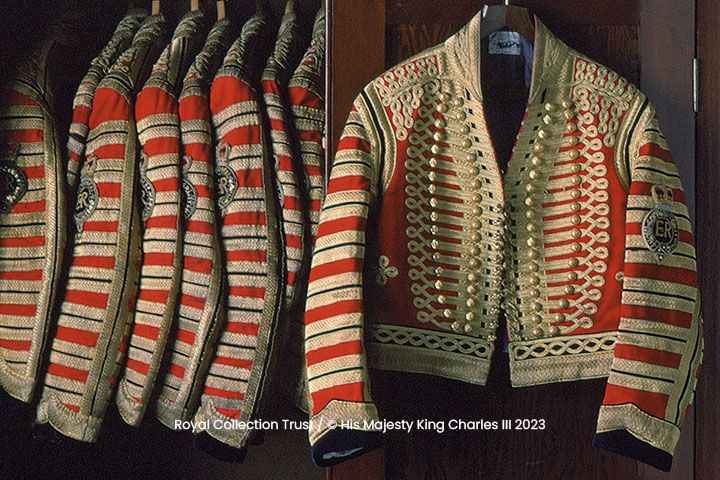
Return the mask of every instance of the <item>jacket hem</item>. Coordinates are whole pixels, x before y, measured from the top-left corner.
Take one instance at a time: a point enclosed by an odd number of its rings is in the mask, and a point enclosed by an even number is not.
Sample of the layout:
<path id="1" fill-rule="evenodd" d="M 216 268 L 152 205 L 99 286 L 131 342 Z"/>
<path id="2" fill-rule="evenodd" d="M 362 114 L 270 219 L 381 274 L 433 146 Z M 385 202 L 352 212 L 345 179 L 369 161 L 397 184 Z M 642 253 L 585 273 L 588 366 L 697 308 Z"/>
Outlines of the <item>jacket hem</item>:
<path id="1" fill-rule="evenodd" d="M 519 360 L 510 359 L 510 371 L 511 383 L 513 387 L 519 387 L 607 377 L 613 360 L 614 351 L 602 351 L 600 352 L 559 356 L 549 356 L 538 358 Z"/>
<path id="2" fill-rule="evenodd" d="M 44 399 L 39 403 L 37 412 L 36 423 L 41 424 L 49 423 L 55 430 L 68 437 L 75 440 L 92 443 L 96 442 L 99 434 L 102 418 L 82 414 L 69 409 L 61 401 L 57 396 L 53 395 Z"/>
<path id="3" fill-rule="evenodd" d="M 34 378 L 21 375 L 13 372 L 4 358 L 0 357 L 0 386 L 8 395 L 28 404 L 31 400 L 35 382 Z"/>
<path id="4" fill-rule="evenodd" d="M 490 360 L 446 351 L 423 349 L 397 345 L 368 342 L 367 346 L 369 367 L 374 369 L 400 371 L 410 373 L 418 373 L 438 376 L 454 380 L 464 381 L 472 384 L 485 385 L 490 369 Z"/>

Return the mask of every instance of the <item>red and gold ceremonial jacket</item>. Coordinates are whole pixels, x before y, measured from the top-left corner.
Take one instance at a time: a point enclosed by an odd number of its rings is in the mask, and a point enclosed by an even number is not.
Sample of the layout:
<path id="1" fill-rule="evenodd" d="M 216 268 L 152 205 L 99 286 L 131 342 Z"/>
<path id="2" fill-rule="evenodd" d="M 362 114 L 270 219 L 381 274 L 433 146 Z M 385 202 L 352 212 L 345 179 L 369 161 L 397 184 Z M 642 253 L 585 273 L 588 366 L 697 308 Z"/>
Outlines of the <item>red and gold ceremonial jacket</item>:
<path id="1" fill-rule="evenodd" d="M 184 219 L 183 268 L 175 327 L 169 340 L 170 360 L 165 372 L 161 373 L 162 383 L 156 406 L 156 416 L 166 426 L 176 429 L 176 422 L 190 420 L 196 411 L 209 365 L 221 330 L 225 321 L 225 282 L 218 224 L 217 191 L 215 185 L 214 146 L 209 97 L 212 80 L 222 61 L 232 39 L 233 28 L 229 18 L 217 21 L 210 31 L 204 45 L 185 76 L 178 104 L 180 125 L 181 150 L 183 157 L 183 215 Z"/>
<path id="2" fill-rule="evenodd" d="M 519 386 L 608 377 L 594 444 L 669 470 L 682 421 L 692 399 L 702 351 L 701 323 L 691 225 L 681 183 L 651 103 L 638 89 L 612 71 L 568 47 L 537 20 L 528 103 L 506 174 L 501 173 L 488 131 L 481 84 L 480 14 L 445 42 L 398 65 L 371 82 L 357 97 L 339 144 L 321 214 L 306 303 L 306 358 L 313 419 L 310 435 L 315 463 L 326 464 L 358 454 L 377 443 L 377 433 L 362 421 L 378 418 L 368 383 L 368 367 L 423 373 L 480 384 L 486 381 L 499 327 L 507 329 L 512 385 Z M 332 421 L 357 420 L 357 430 L 332 429 Z M 501 310 L 508 325 L 498 326 Z"/>
<path id="3" fill-rule="evenodd" d="M 63 295 L 36 418 L 38 424 L 48 424 L 64 435 L 80 441 L 96 441 L 123 360 L 138 283 L 139 239 L 140 221 L 136 198 L 137 134 L 133 117 L 133 106 L 138 86 L 146 79 L 162 45 L 165 20 L 161 15 L 153 15 L 144 20 L 134 37 L 131 45 L 118 59 L 95 91 L 89 123 L 89 131 L 74 210 L 75 235 L 68 276 Z"/>
<path id="4" fill-rule="evenodd" d="M 262 15 L 256 14 L 246 22 L 239 37 L 230 47 L 212 85 L 210 97 L 210 107 L 217 140 L 215 171 L 221 240 L 227 288 L 226 318 L 203 388 L 200 406 L 195 417 L 201 438 L 209 436 L 238 450 L 227 455 L 236 460 L 244 456 L 244 449 L 254 432 L 247 422 L 258 418 L 258 411 L 266 401 L 269 376 L 267 370 L 274 348 L 277 319 L 282 298 L 282 258 L 277 217 L 277 193 L 274 188 L 274 173 L 261 110 L 260 95 L 253 80 L 261 40 L 267 37 L 267 23 Z M 216 453 L 222 449 L 211 447 Z"/>
<path id="5" fill-rule="evenodd" d="M 128 424 L 137 426 L 144 416 L 165 351 L 165 347 L 176 312 L 176 306 L 181 280 L 183 234 L 182 230 L 181 181 L 180 121 L 178 113 L 178 96 L 183 78 L 204 40 L 204 15 L 199 11 L 190 11 L 182 18 L 137 97 L 134 112 L 141 151 L 139 161 L 139 191 L 137 196 L 141 205 L 142 235 L 142 252 L 138 295 L 135 304 L 124 374 L 120 380 L 116 402 L 121 415 Z"/>

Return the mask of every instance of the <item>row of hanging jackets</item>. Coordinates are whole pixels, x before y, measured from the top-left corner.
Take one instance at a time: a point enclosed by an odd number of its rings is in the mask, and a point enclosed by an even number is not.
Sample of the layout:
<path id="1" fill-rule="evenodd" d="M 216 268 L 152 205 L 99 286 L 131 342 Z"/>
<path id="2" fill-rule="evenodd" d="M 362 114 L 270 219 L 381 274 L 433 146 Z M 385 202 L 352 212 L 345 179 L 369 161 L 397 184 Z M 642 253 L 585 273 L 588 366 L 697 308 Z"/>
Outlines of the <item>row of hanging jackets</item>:
<path id="1" fill-rule="evenodd" d="M 228 17 L 210 25 L 201 11 L 188 12 L 176 27 L 169 44 L 164 43 L 168 26 L 164 16 L 129 10 L 85 75 L 75 97 L 66 155 L 62 153 L 37 66 L 40 62 L 26 63 L 7 88 L 0 112 L 0 138 L 2 145 L 0 216 L 0 385 L 8 394 L 26 402 L 39 398 L 36 421 L 72 439 L 95 442 L 112 398 L 126 423 L 137 426 L 149 411 L 170 428 L 181 429 L 183 421 L 196 420 L 199 443 L 236 459 L 255 432 L 241 425 L 261 414 L 273 392 L 292 392 L 296 399 L 304 398 L 301 301 L 307 258 L 315 234 L 323 186 L 324 72 L 325 12 L 318 11 L 309 41 L 294 12 L 284 14 L 277 32 L 262 13 L 249 18 L 239 33 Z M 49 50 L 45 44 L 34 57 L 44 58 Z"/>

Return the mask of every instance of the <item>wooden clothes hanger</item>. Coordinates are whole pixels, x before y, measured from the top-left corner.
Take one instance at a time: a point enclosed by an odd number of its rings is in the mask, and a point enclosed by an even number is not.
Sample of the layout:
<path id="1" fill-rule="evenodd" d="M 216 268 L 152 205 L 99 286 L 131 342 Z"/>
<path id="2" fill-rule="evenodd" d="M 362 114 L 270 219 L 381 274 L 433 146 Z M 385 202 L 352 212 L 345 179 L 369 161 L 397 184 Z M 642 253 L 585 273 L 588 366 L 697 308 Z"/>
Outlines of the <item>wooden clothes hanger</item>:
<path id="1" fill-rule="evenodd" d="M 156 15 L 160 14 L 161 9 L 160 0 L 152 0 L 151 7 L 151 15 Z"/>
<path id="2" fill-rule="evenodd" d="M 506 27 L 514 31 L 519 33 L 533 43 L 535 35 L 534 19 L 532 15 L 526 8 L 513 6 L 511 5 L 509 0 L 505 0 L 504 5 L 485 5 L 482 10 L 481 37 L 484 38 L 501 29 Z"/>
<path id="3" fill-rule="evenodd" d="M 226 16 L 225 0 L 217 0 L 216 4 L 217 12 L 217 20 L 219 21 L 225 18 Z"/>
<path id="4" fill-rule="evenodd" d="M 199 0 L 191 0 L 190 4 L 190 11 L 194 11 L 193 12 L 200 10 Z"/>

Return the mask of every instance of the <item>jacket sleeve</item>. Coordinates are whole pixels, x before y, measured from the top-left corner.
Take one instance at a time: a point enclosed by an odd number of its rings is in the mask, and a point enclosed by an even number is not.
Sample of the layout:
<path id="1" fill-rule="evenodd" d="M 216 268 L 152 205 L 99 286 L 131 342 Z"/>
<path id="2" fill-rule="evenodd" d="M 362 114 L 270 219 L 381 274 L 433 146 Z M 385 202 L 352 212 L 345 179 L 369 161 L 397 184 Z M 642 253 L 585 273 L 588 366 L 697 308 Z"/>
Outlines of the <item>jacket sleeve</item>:
<path id="1" fill-rule="evenodd" d="M 674 450 L 680 434 L 680 426 L 692 401 L 703 348 L 699 294 L 697 286 L 696 257 L 691 231 L 691 223 L 679 175 L 670 155 L 665 138 L 659 129 L 655 110 L 641 94 L 631 108 L 626 120 L 630 126 L 625 154 L 621 153 L 617 158 L 629 186 L 627 202 L 625 250 L 619 336 L 598 421 L 597 432 L 593 443 L 597 447 L 630 457 L 664 471 L 670 471 Z"/>
<path id="2" fill-rule="evenodd" d="M 369 208 L 376 195 L 377 175 L 377 159 L 373 157 L 374 148 L 361 114 L 362 101 L 356 100 L 339 143 L 322 210 L 310 275 L 305 316 L 305 346 L 311 410 L 310 435 L 313 459 L 317 466 L 327 466 L 361 454 L 380 445 L 382 437 L 369 422 L 377 421 L 378 416 L 370 394 L 363 336 L 364 323 L 363 302 L 363 269 L 366 239 L 365 234 Z"/>

